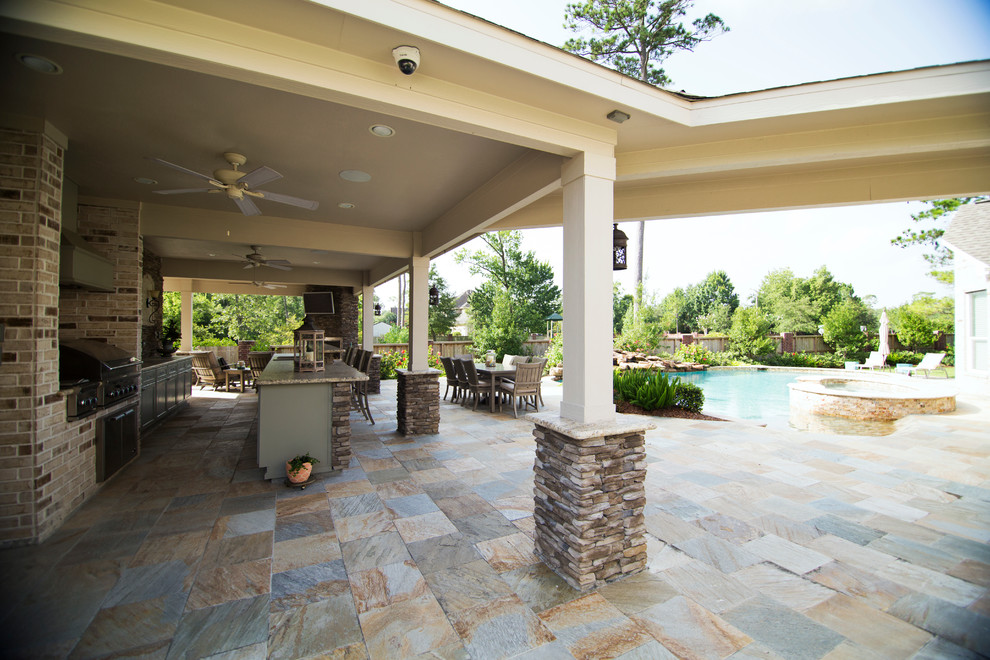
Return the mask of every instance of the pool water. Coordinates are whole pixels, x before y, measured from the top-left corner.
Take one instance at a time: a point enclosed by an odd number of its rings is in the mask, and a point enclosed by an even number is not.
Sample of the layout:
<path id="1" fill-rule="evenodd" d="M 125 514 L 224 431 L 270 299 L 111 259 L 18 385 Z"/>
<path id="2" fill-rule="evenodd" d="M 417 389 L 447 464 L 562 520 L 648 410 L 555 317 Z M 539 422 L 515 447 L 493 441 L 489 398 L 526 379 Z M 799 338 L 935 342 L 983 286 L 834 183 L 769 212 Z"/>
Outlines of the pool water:
<path id="1" fill-rule="evenodd" d="M 801 373 L 786 373 L 751 370 L 715 370 L 670 375 L 680 377 L 682 381 L 694 383 L 703 389 L 705 397 L 703 413 L 715 416 L 721 415 L 741 419 L 770 421 L 775 420 L 786 421 L 790 416 L 789 393 L 788 384 L 796 381 Z"/>
<path id="2" fill-rule="evenodd" d="M 807 373 L 751 370 L 742 369 L 668 374 L 680 377 L 682 381 L 695 383 L 703 389 L 705 397 L 703 413 L 707 414 L 764 423 L 771 427 L 784 428 L 843 435 L 883 436 L 892 433 L 895 427 L 893 422 L 855 420 L 817 415 L 793 413 L 790 408 L 790 393 L 788 385 Z"/>

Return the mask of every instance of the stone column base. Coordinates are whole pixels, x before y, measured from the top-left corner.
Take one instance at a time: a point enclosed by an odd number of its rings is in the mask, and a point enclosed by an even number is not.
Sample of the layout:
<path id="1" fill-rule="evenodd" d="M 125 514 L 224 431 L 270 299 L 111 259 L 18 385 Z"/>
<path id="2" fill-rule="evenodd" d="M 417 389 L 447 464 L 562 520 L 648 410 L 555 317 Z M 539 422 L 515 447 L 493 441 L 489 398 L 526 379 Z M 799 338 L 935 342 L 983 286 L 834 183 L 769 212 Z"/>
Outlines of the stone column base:
<path id="1" fill-rule="evenodd" d="M 332 402 L 331 423 L 332 427 L 331 434 L 332 439 L 331 446 L 331 469 L 336 470 L 349 467 L 351 457 L 351 447 L 350 443 L 351 431 L 350 422 L 351 396 L 351 384 L 346 382 L 332 383 Z"/>
<path id="2" fill-rule="evenodd" d="M 439 376 L 441 372 L 434 368 L 421 371 L 397 370 L 397 427 L 400 434 L 407 435 L 420 435 L 435 434 L 439 432 Z"/>
<path id="3" fill-rule="evenodd" d="M 578 424 L 546 412 L 527 416 L 537 424 L 534 433 L 537 445 L 535 465 L 535 549 L 545 564 L 576 589 L 587 590 L 644 569 L 647 563 L 644 519 L 646 459 L 645 450 L 645 431 L 656 426 L 637 417 L 621 415 L 608 424 Z"/>

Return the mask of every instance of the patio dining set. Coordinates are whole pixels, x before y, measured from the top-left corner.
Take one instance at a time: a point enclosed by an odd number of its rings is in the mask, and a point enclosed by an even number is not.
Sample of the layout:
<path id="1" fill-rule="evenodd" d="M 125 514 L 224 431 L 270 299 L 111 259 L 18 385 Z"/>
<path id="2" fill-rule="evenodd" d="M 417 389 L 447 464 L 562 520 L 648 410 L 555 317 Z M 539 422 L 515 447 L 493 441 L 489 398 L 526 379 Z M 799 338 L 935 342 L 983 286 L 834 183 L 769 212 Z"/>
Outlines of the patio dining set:
<path id="1" fill-rule="evenodd" d="M 505 355 L 501 364 L 476 363 L 471 354 L 440 357 L 446 377 L 447 387 L 443 396 L 444 401 L 450 393 L 452 402 L 460 400 L 463 406 L 472 401 L 474 411 L 486 396 L 490 412 L 494 412 L 497 402 L 500 410 L 503 402 L 512 400 L 513 414 L 517 418 L 520 405 L 524 411 L 531 406 L 536 412 L 543 403 L 541 387 L 546 360 L 541 358 L 530 361 L 530 356 Z"/>

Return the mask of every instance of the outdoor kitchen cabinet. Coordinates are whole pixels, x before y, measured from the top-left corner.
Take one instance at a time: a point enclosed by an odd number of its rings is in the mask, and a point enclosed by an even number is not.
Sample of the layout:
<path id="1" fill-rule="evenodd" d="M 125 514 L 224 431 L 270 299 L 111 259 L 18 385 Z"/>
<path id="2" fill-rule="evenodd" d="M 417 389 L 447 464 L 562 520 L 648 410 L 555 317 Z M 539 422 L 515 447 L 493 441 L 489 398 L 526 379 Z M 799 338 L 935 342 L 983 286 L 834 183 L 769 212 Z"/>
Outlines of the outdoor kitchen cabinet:
<path id="1" fill-rule="evenodd" d="M 191 394 L 191 357 L 183 356 L 160 361 L 146 362 L 142 370 L 142 378 L 140 412 L 141 417 L 140 421 L 142 431 L 175 412 Z"/>

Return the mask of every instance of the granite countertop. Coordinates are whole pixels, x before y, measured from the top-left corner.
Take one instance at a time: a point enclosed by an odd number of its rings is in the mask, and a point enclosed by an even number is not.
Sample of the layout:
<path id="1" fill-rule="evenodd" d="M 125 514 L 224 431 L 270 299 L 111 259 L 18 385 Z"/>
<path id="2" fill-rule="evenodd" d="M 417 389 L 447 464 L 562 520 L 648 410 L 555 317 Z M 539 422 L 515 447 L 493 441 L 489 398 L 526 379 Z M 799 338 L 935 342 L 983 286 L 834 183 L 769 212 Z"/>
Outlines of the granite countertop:
<path id="1" fill-rule="evenodd" d="M 263 372 L 256 377 L 256 382 L 260 385 L 282 385 L 322 383 L 352 382 L 369 380 L 367 375 L 339 360 L 335 360 L 333 364 L 327 366 L 324 372 L 316 372 L 298 373 L 293 370 L 293 361 L 290 355 L 286 355 L 287 359 L 276 357 L 271 360 Z"/>

